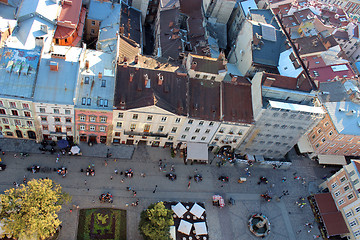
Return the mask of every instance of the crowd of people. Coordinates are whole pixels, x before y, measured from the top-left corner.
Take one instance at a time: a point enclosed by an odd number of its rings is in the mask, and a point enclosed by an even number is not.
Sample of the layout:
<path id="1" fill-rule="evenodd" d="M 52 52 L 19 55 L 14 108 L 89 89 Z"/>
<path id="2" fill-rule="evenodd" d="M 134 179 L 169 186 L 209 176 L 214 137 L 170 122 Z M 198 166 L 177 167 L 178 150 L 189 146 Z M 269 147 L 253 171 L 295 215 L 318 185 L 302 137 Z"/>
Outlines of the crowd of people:
<path id="1" fill-rule="evenodd" d="M 113 203 L 112 194 L 111 195 L 108 191 L 107 193 L 104 193 L 99 196 L 99 199 L 101 203 L 107 203 L 105 202 L 109 203 Z"/>

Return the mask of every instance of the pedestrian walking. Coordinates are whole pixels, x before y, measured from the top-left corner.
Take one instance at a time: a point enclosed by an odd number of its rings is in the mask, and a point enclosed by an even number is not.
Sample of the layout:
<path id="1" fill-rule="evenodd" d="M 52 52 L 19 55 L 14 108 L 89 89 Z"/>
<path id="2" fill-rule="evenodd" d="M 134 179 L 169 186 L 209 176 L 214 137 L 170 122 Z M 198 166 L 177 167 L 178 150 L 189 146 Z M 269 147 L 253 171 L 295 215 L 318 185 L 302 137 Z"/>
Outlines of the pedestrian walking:
<path id="1" fill-rule="evenodd" d="M 87 184 L 87 180 L 85 180 L 84 182 L 85 186 Z"/>
<path id="2" fill-rule="evenodd" d="M 104 165 L 107 166 L 108 164 L 106 160 L 105 159 Z"/>
<path id="3" fill-rule="evenodd" d="M 110 179 L 111 180 L 113 180 L 113 176 L 111 174 Z"/>
<path id="4" fill-rule="evenodd" d="M 302 231 L 300 230 L 295 233 L 298 234 Z"/>
<path id="5" fill-rule="evenodd" d="M 137 195 L 136 191 L 133 190 L 133 196 L 136 197 L 136 193 Z"/>
<path id="6" fill-rule="evenodd" d="M 116 169 L 114 170 L 115 174 L 118 174 L 118 170 Z"/>
<path id="7" fill-rule="evenodd" d="M 191 181 L 192 180 L 189 180 L 188 185 L 188 189 L 190 189 Z"/>
<path id="8" fill-rule="evenodd" d="M 56 158 L 56 163 L 60 162 L 59 161 L 59 157 Z"/>
<path id="9" fill-rule="evenodd" d="M 282 178 L 282 182 L 285 182 L 287 180 L 285 176 Z"/>
<path id="10" fill-rule="evenodd" d="M 153 193 L 155 193 L 157 189 L 158 185 L 156 185 L 154 191 L 153 189 Z"/>

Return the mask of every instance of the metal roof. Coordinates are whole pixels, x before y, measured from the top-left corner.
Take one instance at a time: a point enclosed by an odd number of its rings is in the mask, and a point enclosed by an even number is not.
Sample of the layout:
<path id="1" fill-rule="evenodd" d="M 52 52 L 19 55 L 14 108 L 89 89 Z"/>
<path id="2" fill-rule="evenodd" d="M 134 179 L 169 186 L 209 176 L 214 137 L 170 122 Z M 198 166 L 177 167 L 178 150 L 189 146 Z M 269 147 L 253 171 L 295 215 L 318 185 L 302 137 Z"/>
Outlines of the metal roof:
<path id="1" fill-rule="evenodd" d="M 30 99 L 33 97 L 33 92 L 35 81 L 38 63 L 40 58 L 40 49 L 34 50 L 26 50 L 14 49 L 5 47 L 5 48 L 0 49 L 0 95 L 4 97 L 17 97 L 21 98 Z"/>
<path id="2" fill-rule="evenodd" d="M 34 101 L 45 103 L 64 104 L 74 104 L 73 99 L 77 80 L 78 76 L 79 66 L 79 60 L 82 48 L 71 47 L 65 46 L 53 46 L 54 52 L 50 53 L 43 53 L 40 63 L 39 68 L 34 97 Z M 66 59 L 52 58 L 51 55 L 53 53 L 66 55 Z M 58 65 L 58 71 L 50 71 L 50 64 Z"/>
<path id="3" fill-rule="evenodd" d="M 304 105 L 289 103 L 282 102 L 269 100 L 269 103 L 272 108 L 286 109 L 291 111 L 295 111 L 313 113 L 324 113 L 324 112 L 321 107 L 316 107 Z"/>

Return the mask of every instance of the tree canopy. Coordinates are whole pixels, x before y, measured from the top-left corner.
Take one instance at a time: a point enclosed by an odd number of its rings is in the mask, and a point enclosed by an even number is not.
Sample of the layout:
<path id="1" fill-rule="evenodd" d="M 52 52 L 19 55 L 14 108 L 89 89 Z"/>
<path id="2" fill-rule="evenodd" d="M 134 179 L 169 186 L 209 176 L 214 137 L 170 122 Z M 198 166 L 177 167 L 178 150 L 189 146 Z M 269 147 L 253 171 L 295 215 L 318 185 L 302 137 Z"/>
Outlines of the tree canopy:
<path id="1" fill-rule="evenodd" d="M 144 238 L 148 240 L 169 240 L 170 236 L 169 230 L 171 225 L 175 224 L 174 223 L 172 216 L 173 211 L 165 208 L 163 202 L 159 202 L 155 204 L 152 204 L 145 210 L 141 213 L 141 217 L 139 225 L 139 229 Z"/>
<path id="2" fill-rule="evenodd" d="M 56 231 L 61 223 L 57 214 L 61 209 L 61 205 L 71 200 L 69 195 L 63 192 L 61 186 L 48 179 L 35 179 L 28 182 L 27 185 L 21 184 L 20 187 L 8 189 L 4 193 L 0 195 L 1 206 L 0 217 L 2 220 L 4 233 L 11 236 L 16 239 L 27 238 L 44 239 L 53 235 Z"/>

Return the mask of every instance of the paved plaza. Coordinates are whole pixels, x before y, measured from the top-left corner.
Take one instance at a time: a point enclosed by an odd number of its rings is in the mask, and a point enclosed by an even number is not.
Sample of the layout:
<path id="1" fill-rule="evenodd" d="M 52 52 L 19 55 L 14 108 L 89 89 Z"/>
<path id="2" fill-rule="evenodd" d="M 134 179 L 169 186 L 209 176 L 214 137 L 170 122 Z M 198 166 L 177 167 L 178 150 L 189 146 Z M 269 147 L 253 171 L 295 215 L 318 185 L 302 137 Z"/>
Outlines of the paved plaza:
<path id="1" fill-rule="evenodd" d="M 180 157 L 171 158 L 169 149 L 140 146 L 109 146 L 99 145 L 91 147 L 82 145 L 83 156 L 60 156 L 60 161 L 56 163 L 57 154 L 39 154 L 38 149 L 39 145 L 29 141 L 0 139 L 0 148 L 7 153 L 2 158 L 7 167 L 5 171 L 0 172 L 0 191 L 13 187 L 13 181 L 22 182 L 25 174 L 29 179 L 49 177 L 62 186 L 64 191 L 72 195 L 72 203 L 63 207 L 59 215 L 62 222 L 62 228 L 59 239 L 64 240 L 76 239 L 79 208 L 108 207 L 113 207 L 127 210 L 127 240 L 142 240 L 137 227 L 141 211 L 153 202 L 162 201 L 204 202 L 207 214 L 207 222 L 210 239 L 219 240 L 237 239 L 241 240 L 256 239 L 249 231 L 247 227 L 247 220 L 251 214 L 260 213 L 266 215 L 271 223 L 271 234 L 265 239 L 288 240 L 302 240 L 313 239 L 313 235 L 320 235 L 314 220 L 313 215 L 308 203 L 303 208 L 299 208 L 295 203 L 299 198 L 308 196 L 310 192 L 316 193 L 318 184 L 322 183 L 324 175 L 330 176 L 334 168 L 323 168 L 313 161 L 305 157 L 297 156 L 294 151 L 290 151 L 290 158 L 294 164 L 286 170 L 261 167 L 256 164 L 250 168 L 251 174 L 245 183 L 238 184 L 237 180 L 240 176 L 245 177 L 246 164 L 228 165 L 217 168 L 214 156 L 210 155 L 211 164 L 203 165 L 185 165 Z M 64 179 L 55 173 L 30 173 L 25 169 L 33 164 L 54 168 L 64 166 L 70 171 Z M 168 171 L 173 163 L 178 177 L 175 181 L 168 180 L 165 176 L 166 172 L 159 172 L 158 159 L 165 159 Z M 227 201 L 231 196 L 235 201 L 235 205 L 227 205 L 221 209 L 212 205 L 212 197 L 215 193 L 222 195 Z M 113 203 L 99 203 L 98 196 L 105 192 L 110 192 L 113 196 Z M 95 164 L 96 176 L 91 177 L 80 171 L 90 164 Z M 198 183 L 192 181 L 188 190 L 188 177 L 198 173 L 203 176 L 203 181 Z M 115 174 L 116 169 L 119 173 L 130 168 L 134 171 L 134 177 L 130 179 L 126 178 L 119 174 Z M 269 190 L 274 197 L 271 202 L 267 202 L 259 196 Z M 270 184 L 257 184 L 260 176 L 266 176 Z M 230 180 L 227 184 L 216 179 L 221 175 L 229 176 Z M 308 222 L 314 223 L 314 228 L 308 233 L 309 227 L 303 226 Z M 275 198 L 281 196 L 286 189 L 290 193 L 276 202 Z M 31 152 L 29 157 L 21 157 L 19 151 Z M 136 191 L 136 197 L 125 188 L 130 187 Z M 108 148 L 112 155 L 112 159 L 105 158 Z M 130 205 L 139 198 L 140 204 L 135 207 Z M 294 175 L 302 178 L 294 180 Z M 145 173 L 145 177 L 141 177 L 141 173 Z M 287 180 L 282 182 L 284 176 Z M 18 157 L 13 157 L 16 152 Z"/>

